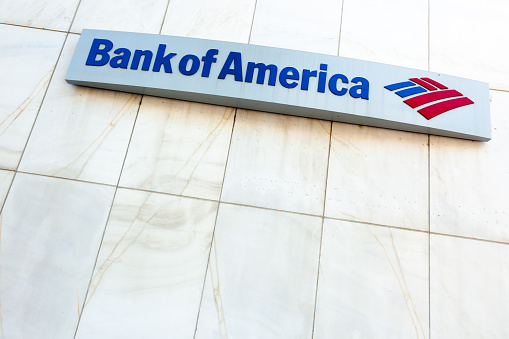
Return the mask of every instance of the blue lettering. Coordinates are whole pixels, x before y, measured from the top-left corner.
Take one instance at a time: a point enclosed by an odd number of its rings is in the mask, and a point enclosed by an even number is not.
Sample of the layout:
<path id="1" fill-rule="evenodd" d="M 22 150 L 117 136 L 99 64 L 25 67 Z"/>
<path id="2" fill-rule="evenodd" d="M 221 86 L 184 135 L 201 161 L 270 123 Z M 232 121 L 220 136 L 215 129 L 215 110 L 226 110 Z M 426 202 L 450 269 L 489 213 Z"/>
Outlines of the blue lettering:
<path id="1" fill-rule="evenodd" d="M 269 72 L 269 78 L 268 85 L 275 86 L 277 77 L 277 66 L 272 64 L 266 65 L 263 63 L 257 63 L 249 62 L 247 66 L 246 74 L 245 78 L 245 82 L 252 83 L 254 70 L 255 68 L 258 69 L 257 79 L 256 84 L 264 84 L 265 77 L 267 69 Z"/>
<path id="2" fill-rule="evenodd" d="M 200 64 L 200 59 L 195 55 L 190 54 L 183 56 L 179 63 L 179 71 L 184 75 L 193 75 L 198 71 Z M 191 66 L 190 70 L 187 70 L 187 66 L 189 62 L 190 60 L 191 62 Z"/>
<path id="3" fill-rule="evenodd" d="M 131 54 L 130 50 L 129 50 L 125 48 L 119 48 L 114 51 L 114 53 L 119 55 L 120 56 L 113 57 L 110 62 L 110 66 L 113 68 L 119 68 L 127 69 Z"/>
<path id="4" fill-rule="evenodd" d="M 303 72 L 302 77 L 301 90 L 305 90 L 307 91 L 309 87 L 309 81 L 310 77 L 317 77 L 317 71 L 315 70 L 311 71 L 307 69 L 304 69 Z"/>
<path id="5" fill-rule="evenodd" d="M 105 39 L 94 39 L 92 43 L 86 63 L 86 65 L 93 66 L 102 66 L 108 63 L 110 57 L 108 53 L 113 47 L 113 43 L 109 40 Z M 100 59 L 96 60 L 98 55 L 100 55 Z M 104 48 L 100 48 L 101 45 L 104 45 Z"/>
<path id="6" fill-rule="evenodd" d="M 318 86 L 317 91 L 324 94 L 326 85 L 326 80 L 327 72 L 326 74 L 328 64 L 320 64 L 320 70 L 318 78 Z"/>
<path id="7" fill-rule="evenodd" d="M 369 99 L 369 82 L 367 79 L 360 77 L 354 77 L 351 82 L 356 83 L 362 82 L 361 83 L 360 85 L 356 85 L 351 87 L 349 92 L 351 97 L 355 98 L 359 98 L 360 97 L 367 100 Z"/>
<path id="8" fill-rule="evenodd" d="M 339 91 L 337 87 L 337 82 L 340 78 L 343 84 L 348 84 L 348 79 L 345 75 L 341 74 L 335 74 L 330 78 L 329 83 L 329 88 L 332 93 L 336 95 L 341 96 L 347 93 L 347 88 L 343 88 Z"/>
<path id="9" fill-rule="evenodd" d="M 299 73 L 297 69 L 293 67 L 286 67 L 281 70 L 281 72 L 279 76 L 279 80 L 282 86 L 286 88 L 293 88 L 297 86 L 298 82 L 294 81 L 290 83 L 286 80 L 299 80 Z"/>
<path id="10" fill-rule="evenodd" d="M 202 57 L 203 65 L 203 67 L 201 75 L 203 77 L 209 77 L 210 74 L 211 64 L 217 61 L 217 58 L 215 58 L 216 54 L 217 56 L 219 52 L 217 49 L 209 49 L 206 53 L 206 55 Z"/>
<path id="11" fill-rule="evenodd" d="M 144 71 L 148 71 L 152 60 L 153 54 L 150 50 L 143 50 L 145 51 L 139 50 L 135 50 L 132 63 L 130 68 L 134 70 L 138 69 L 141 56 L 145 57 L 144 58 L 143 64 L 141 69 Z"/>
<path id="12" fill-rule="evenodd" d="M 172 73 L 171 63 L 170 59 L 177 55 L 175 54 L 177 53 L 170 53 L 166 55 L 164 55 L 166 47 L 166 45 L 162 44 L 160 44 L 157 52 L 153 67 L 153 72 L 159 72 L 162 65 L 166 73 Z"/>
<path id="13" fill-rule="evenodd" d="M 229 75 L 234 75 L 235 81 L 243 82 L 242 69 L 242 58 L 241 53 L 237 52 L 230 52 L 219 74 L 218 79 L 225 79 L 226 75 L 231 74 Z M 233 62 L 233 69 L 231 67 Z"/>

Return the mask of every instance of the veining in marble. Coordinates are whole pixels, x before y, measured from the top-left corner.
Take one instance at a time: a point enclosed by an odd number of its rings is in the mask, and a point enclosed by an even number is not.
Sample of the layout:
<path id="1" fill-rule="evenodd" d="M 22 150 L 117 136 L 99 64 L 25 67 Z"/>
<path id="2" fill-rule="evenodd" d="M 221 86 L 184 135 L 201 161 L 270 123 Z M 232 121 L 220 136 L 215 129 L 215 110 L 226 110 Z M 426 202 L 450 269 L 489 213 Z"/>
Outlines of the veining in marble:
<path id="1" fill-rule="evenodd" d="M 399 0 L 387 0 L 383 1 L 371 0 L 344 0 L 339 56 L 341 56 L 427 70 L 428 66 L 428 0 L 411 1 Z"/>
<path id="2" fill-rule="evenodd" d="M 68 31 L 80 0 L 14 0 L 12 1 L 0 1 L 0 23 L 6 23 L 25 26 L 64 31 Z"/>
<path id="3" fill-rule="evenodd" d="M 431 291 L 431 338 L 463 338 L 467 339 L 488 338 L 509 338 L 509 290 L 509 245 L 447 236 L 435 235 L 431 234 L 431 241 L 430 283 Z"/>
<path id="4" fill-rule="evenodd" d="M 488 82 L 493 89 L 509 90 L 509 69 L 507 61 L 509 57 L 509 44 L 505 42 L 509 28 L 509 20 L 506 19 L 509 12 L 509 2 L 502 0 L 488 0 L 482 1 L 468 0 L 464 1 L 452 0 L 430 0 L 430 66 L 432 71 Z"/>
<path id="5" fill-rule="evenodd" d="M 428 230 L 428 136 L 419 134 L 339 123 L 334 123 L 333 127 L 327 184 L 327 193 L 325 209 L 325 215 L 334 218 L 366 222 L 419 230 Z"/>
<path id="6" fill-rule="evenodd" d="M 118 180 L 139 105 L 140 95 L 80 87 L 67 84 L 64 79 L 79 36 L 69 34 L 59 62 L 42 106 L 20 165 L 20 169 L 28 172 L 101 183 L 116 184 Z"/>
<path id="7" fill-rule="evenodd" d="M 1 217 L 0 268 L 0 309 L 2 338 L 73 338 L 79 317 L 79 312 L 83 304 L 113 197 L 114 188 L 100 185 L 26 174 L 18 173 L 5 203 Z"/>
<path id="8" fill-rule="evenodd" d="M 121 2 L 112 0 L 81 0 L 80 5 L 72 25 L 71 32 L 81 33 L 82 29 L 97 29 L 123 31 L 134 32 L 159 34 L 168 1 L 169 0 L 146 0 L 142 1 L 132 0 L 125 0 Z"/>
<path id="9" fill-rule="evenodd" d="M 10 187 L 14 176 L 14 171 L 0 170 L 0 210 L 1 210 Z M 0 225 L 1 227 L 1 215 L 0 217 Z M 1 232 L 1 228 L 0 227 L 0 232 Z M 1 233 L 0 235 L 1 238 Z"/>
<path id="10" fill-rule="evenodd" d="M 194 333 L 218 204 L 213 202 L 124 189 L 118 189 L 98 257 L 76 338 L 192 338 Z"/>
<path id="11" fill-rule="evenodd" d="M 187 102 L 145 96 L 142 102 L 120 182 L 120 186 L 146 189 L 154 191 L 218 200 L 222 184 L 235 113 L 234 108 Z"/>
<path id="12" fill-rule="evenodd" d="M 507 155 L 507 146 L 509 142 L 509 93 L 498 91 L 490 91 L 491 102 L 492 140 L 488 142 L 476 142 L 432 136 L 430 150 L 430 191 L 431 231 L 441 233 L 505 242 L 509 242 L 509 159 Z"/>
<path id="13" fill-rule="evenodd" d="M 256 8 L 250 40 L 250 44 L 278 47 L 333 55 L 337 55 L 341 20 L 342 0 L 317 0 L 313 1 L 303 0 L 257 0 Z"/>
<path id="14" fill-rule="evenodd" d="M 319 215 L 323 213 L 324 196 L 330 134 L 330 122 L 313 119 L 243 110 L 238 109 L 236 117 L 222 194 L 222 201 L 244 204 L 255 206 Z"/>
<path id="15" fill-rule="evenodd" d="M 429 338 L 428 277 L 428 234 L 420 232 L 325 219 L 323 233 L 315 319 L 314 338 Z"/>
<path id="16" fill-rule="evenodd" d="M 311 338 L 312 329 L 322 218 L 227 204 L 221 204 L 218 216 L 197 327 L 196 338 Z"/>
<path id="17" fill-rule="evenodd" d="M 168 8 L 161 34 L 218 40 L 244 43 L 248 43 L 256 0 L 217 0 L 213 1 L 205 0 L 170 0 Z"/>
<path id="18" fill-rule="evenodd" d="M 2 52 L 0 56 L 0 92 L 2 96 L 0 103 L 0 168 L 16 170 L 38 111 L 50 80 L 65 38 L 64 33 L 46 31 L 14 26 L 0 25 L 0 48 Z"/>

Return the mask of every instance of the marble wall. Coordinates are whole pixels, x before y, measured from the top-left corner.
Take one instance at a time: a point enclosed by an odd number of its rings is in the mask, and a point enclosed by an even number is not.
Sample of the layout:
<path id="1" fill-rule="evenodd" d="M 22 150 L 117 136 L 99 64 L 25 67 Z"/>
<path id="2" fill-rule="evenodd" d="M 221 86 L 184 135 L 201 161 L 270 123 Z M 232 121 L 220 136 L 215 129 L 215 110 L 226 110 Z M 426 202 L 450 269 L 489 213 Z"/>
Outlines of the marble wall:
<path id="1" fill-rule="evenodd" d="M 509 48 L 504 34 L 509 31 L 508 2 L 501 0 L 478 1 L 436 0 L 361 0 L 159 0 L 118 2 L 111 0 L 0 1 L 0 297 L 0 338 L 405 338 L 509 338 L 509 180 Z M 463 76 L 489 82 L 493 139 L 486 143 L 431 136 L 73 86 L 65 83 L 64 77 L 82 28 L 110 29 L 205 38 L 272 46 L 350 57 Z"/>

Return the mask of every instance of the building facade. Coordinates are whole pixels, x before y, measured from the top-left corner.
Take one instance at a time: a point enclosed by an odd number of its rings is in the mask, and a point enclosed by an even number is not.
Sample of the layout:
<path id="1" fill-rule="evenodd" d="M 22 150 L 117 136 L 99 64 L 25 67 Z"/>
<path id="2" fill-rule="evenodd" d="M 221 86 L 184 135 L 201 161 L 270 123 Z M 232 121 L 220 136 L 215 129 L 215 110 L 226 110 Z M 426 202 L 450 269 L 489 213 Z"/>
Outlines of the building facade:
<path id="1" fill-rule="evenodd" d="M 108 0 L 23 0 L 0 3 L 0 209 L 0 323 L 2 338 L 457 338 L 509 338 L 509 156 L 509 45 L 507 41 L 509 3 L 501 0 L 478 1 L 272 0 L 158 0 L 115 2 Z M 64 79 L 81 33 L 86 28 L 194 37 L 323 53 L 443 73 L 489 83 L 492 141 L 478 142 L 412 133 L 69 85 Z"/>

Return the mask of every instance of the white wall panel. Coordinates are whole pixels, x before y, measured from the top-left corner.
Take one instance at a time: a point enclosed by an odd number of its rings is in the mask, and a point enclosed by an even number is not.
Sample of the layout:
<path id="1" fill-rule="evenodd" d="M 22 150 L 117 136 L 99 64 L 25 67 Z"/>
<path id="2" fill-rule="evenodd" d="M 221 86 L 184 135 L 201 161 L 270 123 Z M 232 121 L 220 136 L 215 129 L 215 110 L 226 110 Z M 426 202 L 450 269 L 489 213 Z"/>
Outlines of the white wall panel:
<path id="1" fill-rule="evenodd" d="M 431 235 L 430 285 L 431 289 L 431 338 L 509 338 L 509 291 L 507 287 L 509 283 L 509 245 L 444 236 L 436 235 Z"/>
<path id="2" fill-rule="evenodd" d="M 197 328 L 196 338 L 311 338 L 312 328 L 322 219 L 320 218 L 233 205 L 221 204 L 218 217 Z"/>
<path id="3" fill-rule="evenodd" d="M 410 231 L 325 219 L 322 243 L 314 334 L 314 338 L 429 338 L 428 237 L 426 233 Z"/>
<path id="4" fill-rule="evenodd" d="M 18 173 L 14 181 L 2 213 L 0 257 L 0 286 L 2 334 L 5 338 L 73 338 L 78 321 L 80 310 L 83 304 L 113 197 L 114 188 L 99 185 Z"/>
<path id="5" fill-rule="evenodd" d="M 509 11 L 509 2 L 504 0 L 467 1 L 459 0 L 430 0 L 430 61 L 431 71 L 435 71 L 482 81 L 490 83 L 490 88 L 495 89 L 509 90 L 509 67 L 507 61 L 509 57 L 509 46 L 506 42 L 509 25 L 507 18 Z"/>
<path id="6" fill-rule="evenodd" d="M 65 38 L 65 33 L 53 32 L 14 26 L 0 25 L 0 48 L 2 52 L 0 56 L 0 91 L 1 95 L 0 106 L 0 168 L 15 170 L 20 160 L 31 130 L 52 75 Z"/>
<path id="7" fill-rule="evenodd" d="M 250 40 L 250 44 L 278 47 L 333 55 L 337 55 L 341 18 L 342 0 L 317 0 L 313 1 L 301 0 L 257 0 L 256 8 Z"/>
<path id="8" fill-rule="evenodd" d="M 411 1 L 401 0 L 387 0 L 383 1 L 371 0 L 344 0 L 339 55 L 354 58 L 427 70 L 428 66 L 428 0 Z"/>
<path id="9" fill-rule="evenodd" d="M 431 231 L 441 233 L 506 242 L 509 242 L 509 159 L 507 155 L 509 140 L 509 92 L 491 91 L 492 140 L 488 142 L 474 142 L 431 136 L 430 160 L 431 170 L 430 183 Z"/>
<path id="10" fill-rule="evenodd" d="M 218 204 L 206 201 L 123 189 L 118 189 L 97 261 L 76 338 L 192 338 L 194 334 Z"/>
<path id="11" fill-rule="evenodd" d="M 151 97 L 145 96 L 143 100 L 137 120 L 120 183 L 121 186 L 145 189 L 154 191 L 219 200 L 235 114 L 235 109 L 233 108 Z"/>
<path id="12" fill-rule="evenodd" d="M 222 201 L 318 215 L 322 215 L 324 203 L 325 187 L 330 131 L 330 122 L 289 116 L 242 110 L 238 109 L 230 150 L 222 196 Z"/>
<path id="13" fill-rule="evenodd" d="M 329 217 L 420 230 L 428 230 L 428 135 L 403 132 L 353 125 L 334 123 L 332 136 L 327 185 L 327 193 L 325 215 Z"/>
<path id="14" fill-rule="evenodd" d="M 255 0 L 170 0 L 167 13 L 161 33 L 167 35 L 172 35 L 243 43 L 247 43 L 249 38 L 255 5 Z"/>
<path id="15" fill-rule="evenodd" d="M 42 106 L 20 166 L 21 170 L 29 172 L 102 183 L 116 184 L 118 180 L 139 105 L 140 97 L 139 95 L 79 87 L 67 84 L 64 79 L 79 36 L 70 34 L 68 37 L 44 102 Z"/>

